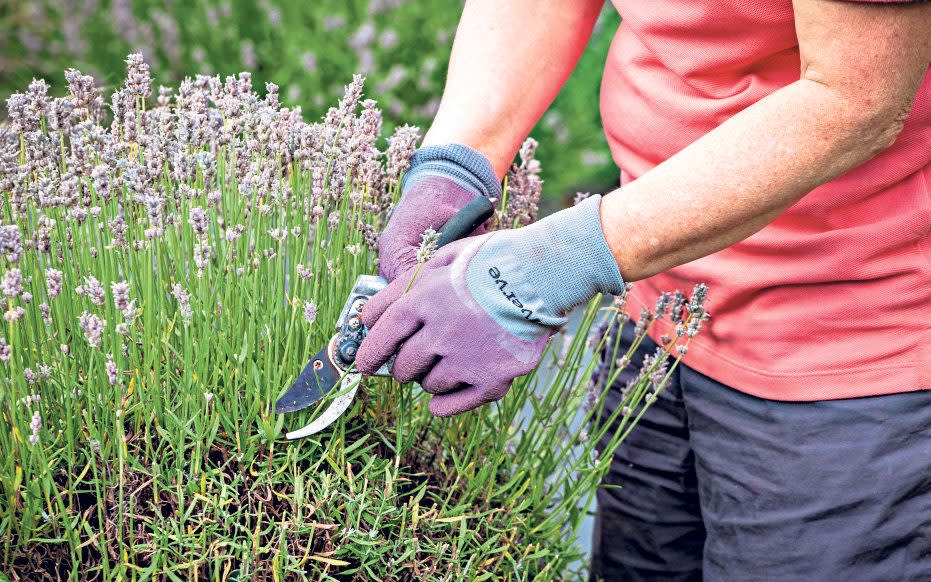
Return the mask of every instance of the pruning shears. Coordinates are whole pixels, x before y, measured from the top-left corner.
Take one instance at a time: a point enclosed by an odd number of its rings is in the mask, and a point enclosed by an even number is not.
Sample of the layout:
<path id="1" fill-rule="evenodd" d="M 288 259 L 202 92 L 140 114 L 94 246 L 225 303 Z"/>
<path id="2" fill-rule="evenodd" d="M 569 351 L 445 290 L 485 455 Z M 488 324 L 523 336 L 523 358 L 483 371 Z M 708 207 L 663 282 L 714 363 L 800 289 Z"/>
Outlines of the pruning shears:
<path id="1" fill-rule="evenodd" d="M 301 429 L 287 433 L 285 438 L 292 440 L 316 434 L 329 426 L 347 410 L 356 395 L 362 375 L 353 369 L 356 353 L 368 331 L 361 319 L 361 313 L 367 301 L 389 283 L 383 277 L 371 275 L 361 275 L 357 279 L 344 305 L 336 324 L 336 332 L 308 363 L 292 385 L 276 402 L 275 412 L 281 414 L 299 411 L 313 405 L 339 387 L 332 402 L 316 419 Z M 487 198 L 479 195 L 454 215 L 438 231 L 437 248 L 466 236 L 494 214 L 494 204 Z M 393 357 L 373 375 L 379 376 L 389 376 Z"/>

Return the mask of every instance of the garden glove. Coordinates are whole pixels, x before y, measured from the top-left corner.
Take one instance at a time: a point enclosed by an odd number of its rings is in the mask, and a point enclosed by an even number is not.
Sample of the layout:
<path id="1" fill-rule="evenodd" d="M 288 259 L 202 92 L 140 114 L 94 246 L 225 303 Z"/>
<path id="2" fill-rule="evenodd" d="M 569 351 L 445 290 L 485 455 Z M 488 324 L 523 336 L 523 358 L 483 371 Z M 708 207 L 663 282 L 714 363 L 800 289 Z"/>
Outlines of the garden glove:
<path id="1" fill-rule="evenodd" d="M 539 361 L 549 337 L 567 321 L 566 313 L 599 293 L 620 294 L 624 283 L 603 235 L 600 219 L 600 196 L 593 196 L 572 208 L 554 214 L 534 224 L 518 229 L 495 232 L 447 244 L 422 266 L 403 273 L 366 304 L 361 317 L 369 330 L 355 361 L 362 374 L 371 374 L 396 353 L 391 373 L 399 382 L 418 381 L 432 396 L 429 407 L 434 416 L 451 416 L 502 398 L 515 378 L 530 372 Z"/>
<path id="2" fill-rule="evenodd" d="M 381 275 L 391 282 L 399 274 L 417 264 L 416 251 L 422 240 L 421 235 L 428 229 L 438 230 L 459 210 L 477 196 L 500 198 L 501 186 L 491 164 L 484 155 L 464 145 L 452 144 L 425 147 L 418 150 L 411 159 L 411 164 L 402 181 L 402 193 L 401 198 L 379 240 L 379 267 Z M 484 233 L 484 228 L 480 226 L 474 234 Z"/>

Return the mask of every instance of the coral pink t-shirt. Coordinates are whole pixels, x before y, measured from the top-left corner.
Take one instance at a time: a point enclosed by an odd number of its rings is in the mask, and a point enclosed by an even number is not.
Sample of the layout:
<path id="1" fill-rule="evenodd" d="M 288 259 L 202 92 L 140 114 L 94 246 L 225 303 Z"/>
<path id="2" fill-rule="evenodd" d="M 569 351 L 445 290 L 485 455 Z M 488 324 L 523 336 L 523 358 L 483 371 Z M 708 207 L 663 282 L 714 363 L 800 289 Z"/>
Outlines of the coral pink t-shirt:
<path id="1" fill-rule="evenodd" d="M 929 69 L 901 134 L 892 146 L 858 168 L 812 191 L 760 232 L 724 250 L 635 284 L 633 313 L 653 304 L 660 290 L 690 290 L 696 282 L 708 283 L 711 321 L 693 342 L 685 362 L 691 367 L 735 389 L 769 399 L 799 401 L 831 399 L 931 389 L 931 83 Z M 799 79 L 800 59 L 790 0 L 668 0 L 664 2 L 617 2 L 623 19 L 609 52 L 601 93 L 602 116 L 613 155 L 622 172 L 622 184 L 632 181 L 757 100 Z"/>

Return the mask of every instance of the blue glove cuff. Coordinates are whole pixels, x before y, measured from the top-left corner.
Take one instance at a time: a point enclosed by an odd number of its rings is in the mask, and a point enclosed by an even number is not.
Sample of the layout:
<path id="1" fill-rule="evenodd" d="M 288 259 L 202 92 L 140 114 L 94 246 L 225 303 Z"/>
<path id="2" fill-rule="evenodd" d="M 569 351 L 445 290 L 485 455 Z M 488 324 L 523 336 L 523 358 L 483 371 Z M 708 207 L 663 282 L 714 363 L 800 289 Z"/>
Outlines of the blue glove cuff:
<path id="1" fill-rule="evenodd" d="M 418 149 L 412 157 L 410 166 L 402 180 L 402 193 L 419 181 L 430 176 L 441 176 L 455 181 L 462 187 L 469 191 L 487 198 L 500 198 L 502 193 L 500 182 L 489 160 L 481 153 L 461 143 L 429 146 Z"/>

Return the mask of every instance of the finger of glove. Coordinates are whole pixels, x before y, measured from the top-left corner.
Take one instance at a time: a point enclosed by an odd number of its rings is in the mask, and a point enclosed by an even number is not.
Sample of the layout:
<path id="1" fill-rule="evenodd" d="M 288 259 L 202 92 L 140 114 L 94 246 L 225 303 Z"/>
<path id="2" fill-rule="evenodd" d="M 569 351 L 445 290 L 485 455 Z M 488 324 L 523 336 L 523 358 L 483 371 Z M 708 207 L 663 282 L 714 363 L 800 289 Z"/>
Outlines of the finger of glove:
<path id="1" fill-rule="evenodd" d="M 379 241 L 380 273 L 391 282 L 409 268 L 416 264 L 416 250 L 421 242 L 423 232 L 428 229 L 439 230 L 459 210 L 468 204 L 476 195 L 447 177 L 439 176 L 428 176 L 406 189 Z M 473 234 L 485 232 L 481 226 Z"/>
<path id="2" fill-rule="evenodd" d="M 355 361 L 357 367 L 360 372 L 367 375 L 373 374 L 396 353 L 405 341 L 420 329 L 422 323 L 414 311 L 407 308 L 406 303 L 392 304 L 370 329 L 358 350 Z"/>
<path id="3" fill-rule="evenodd" d="M 469 386 L 463 389 L 443 394 L 436 395 L 431 398 L 429 405 L 430 412 L 436 417 L 448 417 L 475 409 L 482 405 L 499 399 L 503 397 L 510 385 L 510 381 L 490 388 L 478 386 Z"/>
<path id="4" fill-rule="evenodd" d="M 392 366 L 391 374 L 399 382 L 404 383 L 422 379 L 429 373 L 439 358 L 434 349 L 436 342 L 430 340 L 422 330 L 413 335 L 402 345 Z"/>
<path id="5" fill-rule="evenodd" d="M 468 384 L 464 381 L 462 371 L 460 368 L 452 363 L 449 358 L 443 358 L 432 367 L 428 374 L 424 377 L 420 383 L 422 388 L 427 392 L 434 395 L 440 395 L 467 388 Z"/>
<path id="6" fill-rule="evenodd" d="M 362 321 L 365 326 L 371 329 L 382 316 L 387 309 L 392 305 L 407 291 L 416 269 L 409 269 L 403 273 L 384 288 L 369 299 L 365 304 L 362 311 L 361 316 Z"/>

